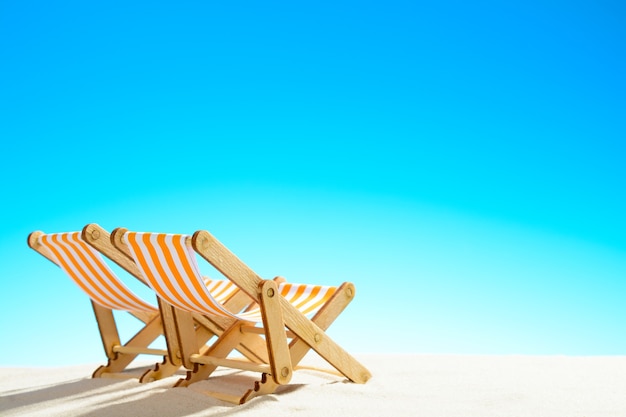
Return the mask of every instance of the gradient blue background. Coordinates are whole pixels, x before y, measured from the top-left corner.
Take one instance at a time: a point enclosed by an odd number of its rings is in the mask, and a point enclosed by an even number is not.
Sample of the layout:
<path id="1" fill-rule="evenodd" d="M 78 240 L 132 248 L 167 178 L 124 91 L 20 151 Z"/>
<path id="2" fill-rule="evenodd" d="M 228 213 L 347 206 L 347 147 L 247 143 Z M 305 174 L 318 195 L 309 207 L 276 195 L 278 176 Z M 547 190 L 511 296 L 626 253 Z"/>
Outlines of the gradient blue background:
<path id="1" fill-rule="evenodd" d="M 211 231 L 263 277 L 282 275 L 295 282 L 356 283 L 358 297 L 329 331 L 338 341 L 352 352 L 398 352 L 601 355 L 626 354 L 626 198 L 624 194 L 626 121 L 626 7 L 621 1 L 335 2 L 141 2 L 49 2 L 4 0 L 0 2 L 0 124 L 3 215 L 1 219 L 0 365 L 57 365 L 102 361 L 103 356 L 89 302 L 61 271 L 26 246 L 28 232 L 78 230 L 91 221 L 110 229 L 121 225 L 136 230 L 176 232 Z M 136 323 L 123 321 L 124 336 Z"/>

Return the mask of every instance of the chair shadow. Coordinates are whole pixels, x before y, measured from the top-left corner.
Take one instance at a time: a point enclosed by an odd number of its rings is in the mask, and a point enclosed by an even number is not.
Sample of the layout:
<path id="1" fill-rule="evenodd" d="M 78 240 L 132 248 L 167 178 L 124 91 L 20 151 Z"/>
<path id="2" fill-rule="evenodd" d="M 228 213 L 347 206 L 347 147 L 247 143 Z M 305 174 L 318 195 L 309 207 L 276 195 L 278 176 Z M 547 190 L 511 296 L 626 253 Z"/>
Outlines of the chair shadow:
<path id="1" fill-rule="evenodd" d="M 172 388 L 175 382 L 184 375 L 180 374 L 147 384 L 141 384 L 136 380 L 130 379 L 126 380 L 83 377 L 59 383 L 4 392 L 0 398 L 0 414 L 28 415 L 30 409 L 46 407 L 50 411 L 49 415 L 86 415 L 98 417 L 117 415 L 150 416 L 170 417 L 192 415 L 203 415 L 203 411 L 212 416 L 228 416 L 259 404 L 279 401 L 278 396 L 295 392 L 307 384 L 292 384 L 278 388 L 276 395 L 265 395 L 254 399 L 243 405 L 232 404 L 207 395 L 203 391 L 221 392 L 236 395 L 243 395 L 247 389 L 252 388 L 259 375 L 251 375 L 244 372 L 234 371 L 215 376 L 186 388 Z"/>
<path id="2" fill-rule="evenodd" d="M 275 393 L 258 397 L 242 405 L 226 402 L 206 394 L 206 391 L 213 392 L 219 392 L 234 395 L 243 395 L 247 389 L 252 388 L 259 377 L 246 372 L 230 370 L 222 375 L 213 376 L 204 381 L 200 381 L 186 388 L 169 388 L 152 393 L 148 396 L 132 399 L 128 398 L 125 403 L 106 404 L 106 407 L 91 411 L 88 416 L 101 417 L 107 417 L 113 415 L 127 415 L 153 417 L 157 415 L 161 417 L 177 417 L 190 415 L 197 416 L 205 415 L 222 417 L 238 414 L 247 409 L 255 408 L 262 404 L 280 402 L 279 396 L 295 392 L 308 384 L 292 384 L 279 387 Z"/>
<path id="3" fill-rule="evenodd" d="M 93 379 L 86 377 L 66 382 L 42 386 L 33 388 L 21 389 L 5 392 L 0 398 L 0 410 L 4 411 L 25 406 L 57 400 L 60 398 L 70 397 L 76 399 L 84 398 L 90 396 L 90 391 L 98 391 L 102 396 L 102 387 L 110 387 L 113 391 L 117 385 L 122 384 L 127 381 L 102 378 Z"/>
<path id="4" fill-rule="evenodd" d="M 138 390 L 148 391 L 151 384 L 140 384 L 137 379 L 146 369 L 151 369 L 154 365 L 138 365 L 132 368 L 128 368 L 124 373 L 128 374 L 128 378 L 117 379 L 111 378 L 92 378 L 88 375 L 75 377 L 59 382 L 45 383 L 37 380 L 37 374 L 33 373 L 31 386 L 5 390 L 0 393 L 0 416 L 12 410 L 16 413 L 27 415 L 29 409 L 49 406 L 52 414 L 56 408 L 61 408 L 60 404 L 64 402 L 68 404 L 69 408 L 73 408 L 72 403 L 97 404 L 101 402 L 123 401 L 128 391 L 129 395 Z M 154 387 L 172 386 L 183 373 L 178 373 L 171 377 L 154 383 Z M 42 369 L 43 379 L 48 379 L 51 370 Z M 17 369 L 16 376 L 18 381 L 25 376 L 17 376 L 21 370 Z M 80 415 L 80 412 L 73 411 L 73 415 Z M 23 370 L 29 374 L 33 370 Z M 5 378 L 11 378 L 10 374 Z M 18 408 L 24 408 L 21 412 Z"/>

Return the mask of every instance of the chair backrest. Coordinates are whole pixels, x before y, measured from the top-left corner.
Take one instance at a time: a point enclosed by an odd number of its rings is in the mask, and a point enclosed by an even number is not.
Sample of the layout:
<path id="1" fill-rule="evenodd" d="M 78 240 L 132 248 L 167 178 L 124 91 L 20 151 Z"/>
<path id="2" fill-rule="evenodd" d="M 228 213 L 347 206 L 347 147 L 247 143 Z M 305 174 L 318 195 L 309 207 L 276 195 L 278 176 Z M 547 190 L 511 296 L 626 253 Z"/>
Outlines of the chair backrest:
<path id="1" fill-rule="evenodd" d="M 282 283 L 278 287 L 280 294 L 291 304 L 304 314 L 308 316 L 315 314 L 333 295 L 338 287 L 306 284 Z"/>
<path id="2" fill-rule="evenodd" d="M 70 232 L 66 233 L 42 234 L 38 239 L 39 243 L 45 248 L 53 261 L 97 304 L 107 308 L 117 310 L 155 312 L 157 308 L 143 300 L 135 294 L 116 276 L 97 251 L 89 246 L 81 237 L 80 232 Z"/>
<path id="3" fill-rule="evenodd" d="M 229 311 L 222 305 L 220 296 L 215 297 L 210 290 L 220 286 L 226 288 L 231 286 L 229 281 L 209 281 L 210 288 L 200 272 L 196 261 L 195 254 L 189 243 L 191 236 L 180 234 L 148 233 L 137 232 L 125 232 L 122 239 L 129 247 L 131 254 L 149 286 L 163 299 L 172 305 L 183 310 L 220 316 L 237 317 Z"/>

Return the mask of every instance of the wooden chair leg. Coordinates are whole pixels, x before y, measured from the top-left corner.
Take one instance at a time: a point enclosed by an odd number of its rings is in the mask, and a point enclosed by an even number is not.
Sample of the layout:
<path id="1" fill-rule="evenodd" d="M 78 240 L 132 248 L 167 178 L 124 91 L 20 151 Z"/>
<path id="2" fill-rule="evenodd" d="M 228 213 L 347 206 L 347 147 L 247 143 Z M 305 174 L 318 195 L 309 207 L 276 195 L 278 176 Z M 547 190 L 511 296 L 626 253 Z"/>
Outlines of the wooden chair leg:
<path id="1" fill-rule="evenodd" d="M 92 301 L 91 302 L 92 306 L 99 330 L 106 356 L 110 359 L 115 358 L 116 354 L 113 350 L 114 346 L 120 345 L 120 339 L 112 310 L 104 307 Z"/>
<path id="2" fill-rule="evenodd" d="M 184 367 L 191 370 L 195 364 L 190 360 L 191 355 L 198 353 L 199 349 L 198 341 L 196 337 L 195 326 L 192 313 L 175 308 L 172 309 L 174 322 L 176 328 L 176 332 L 178 340 L 178 350 L 176 355 L 180 355 L 180 359 Z"/>
<path id="3" fill-rule="evenodd" d="M 354 285 L 349 283 L 343 283 L 336 291 L 330 299 L 317 313 L 311 320 L 325 332 L 329 327 L 353 299 L 355 292 Z M 294 338 L 290 344 L 290 354 L 295 367 L 312 348 L 299 338 Z"/>
<path id="4" fill-rule="evenodd" d="M 119 355 L 113 351 L 114 347 L 120 345 L 120 340 L 119 335 L 112 310 L 106 308 L 92 301 L 91 302 L 92 306 L 99 330 L 105 353 L 107 360 L 107 365 L 100 366 L 92 373 L 92 377 L 95 378 L 101 377 L 104 372 L 119 372 L 122 368 L 115 366 L 115 360 Z"/>
<path id="5" fill-rule="evenodd" d="M 272 377 L 273 381 L 277 384 L 287 384 L 290 380 L 292 376 L 292 365 L 280 303 L 280 296 L 276 282 L 269 280 L 265 280 L 259 284 L 259 299 L 264 327 Z"/>
<path id="6" fill-rule="evenodd" d="M 144 348 L 151 344 L 156 338 L 162 334 L 162 326 L 160 314 L 155 314 L 154 318 L 150 321 L 134 336 L 125 344 L 125 347 L 131 347 Z M 118 336 L 117 344 L 110 347 L 113 354 L 110 358 L 107 351 L 107 356 L 109 357 L 107 365 L 99 367 L 92 375 L 94 378 L 103 376 L 103 374 L 121 372 L 137 357 L 138 353 L 123 353 L 113 352 L 114 347 L 120 345 Z M 109 338 L 110 334 L 103 335 L 103 339 L 110 343 L 112 339 Z M 110 322 L 105 325 L 110 326 Z M 110 332 L 110 328 L 106 330 Z"/>
<path id="7" fill-rule="evenodd" d="M 157 298 L 159 309 L 163 323 L 163 331 L 167 346 L 169 362 L 180 367 L 182 364 L 181 356 L 179 351 L 180 343 L 176 327 L 174 314 L 174 307 L 165 302 L 159 298 Z"/>
<path id="8" fill-rule="evenodd" d="M 312 320 L 307 319 L 301 320 L 304 316 L 285 300 L 281 300 L 286 324 L 297 337 L 290 345 L 291 356 L 293 365 L 297 365 L 307 352 L 312 349 L 352 382 L 363 384 L 371 378 L 371 373 L 351 355 L 325 334 L 325 330 L 353 298 L 354 294 L 354 286 L 350 283 L 344 283 Z"/>

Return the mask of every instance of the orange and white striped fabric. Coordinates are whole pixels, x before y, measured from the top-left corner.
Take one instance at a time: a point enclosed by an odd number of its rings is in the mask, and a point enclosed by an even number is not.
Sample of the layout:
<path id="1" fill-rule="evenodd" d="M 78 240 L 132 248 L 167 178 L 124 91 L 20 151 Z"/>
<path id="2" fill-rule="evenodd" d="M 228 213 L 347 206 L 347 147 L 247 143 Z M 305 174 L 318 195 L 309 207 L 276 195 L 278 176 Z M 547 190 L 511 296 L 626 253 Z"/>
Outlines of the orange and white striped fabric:
<path id="1" fill-rule="evenodd" d="M 104 307 L 116 310 L 156 312 L 157 308 L 138 297 L 121 281 L 104 261 L 98 252 L 83 241 L 79 232 L 70 232 L 41 235 L 38 242 L 46 248 L 49 254 L 56 264 L 95 302 Z"/>
<path id="2" fill-rule="evenodd" d="M 196 261 L 196 255 L 189 243 L 191 239 L 189 235 L 151 233 L 125 232 L 124 239 L 129 246 L 130 251 L 146 280 L 159 296 L 175 307 L 188 311 L 211 315 L 226 316 L 253 322 L 262 322 L 261 313 L 258 307 L 247 311 L 232 313 L 222 305 L 226 297 L 215 296 L 207 286 L 203 284 L 203 279 Z M 278 286 L 280 294 L 305 315 L 312 315 L 324 305 L 336 291 L 336 287 L 302 284 L 282 283 Z M 222 283 L 224 292 L 237 286 L 228 280 L 213 280 L 212 284 Z"/>

